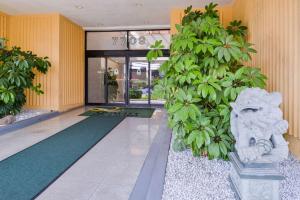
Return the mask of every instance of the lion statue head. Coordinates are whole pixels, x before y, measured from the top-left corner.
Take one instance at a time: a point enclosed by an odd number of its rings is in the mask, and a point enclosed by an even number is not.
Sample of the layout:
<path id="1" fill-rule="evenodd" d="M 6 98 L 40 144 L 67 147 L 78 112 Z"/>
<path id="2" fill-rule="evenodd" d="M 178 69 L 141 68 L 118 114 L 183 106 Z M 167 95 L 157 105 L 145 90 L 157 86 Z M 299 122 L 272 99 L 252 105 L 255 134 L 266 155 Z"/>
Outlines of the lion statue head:
<path id="1" fill-rule="evenodd" d="M 277 92 L 269 93 L 265 90 L 258 88 L 247 88 L 240 93 L 235 102 L 230 104 L 232 108 L 231 117 L 231 131 L 234 136 L 236 141 L 235 148 L 242 162 L 255 162 L 264 161 L 262 162 L 271 161 L 269 162 L 279 161 L 288 156 L 288 146 L 282 135 L 288 130 L 288 122 L 283 119 L 283 114 L 279 106 L 282 102 L 282 98 L 281 94 Z"/>

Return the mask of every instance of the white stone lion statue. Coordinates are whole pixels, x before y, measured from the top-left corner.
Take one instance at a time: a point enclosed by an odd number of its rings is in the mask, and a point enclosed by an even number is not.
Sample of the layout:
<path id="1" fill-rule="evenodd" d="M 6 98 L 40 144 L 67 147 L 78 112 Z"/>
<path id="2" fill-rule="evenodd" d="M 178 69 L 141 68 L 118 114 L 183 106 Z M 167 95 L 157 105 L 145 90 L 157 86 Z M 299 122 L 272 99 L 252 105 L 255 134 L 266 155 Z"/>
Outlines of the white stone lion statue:
<path id="1" fill-rule="evenodd" d="M 248 88 L 241 92 L 234 103 L 231 103 L 232 110 L 231 115 L 231 131 L 234 136 L 236 141 L 235 148 L 241 161 L 245 163 L 263 163 L 278 162 L 283 160 L 288 157 L 288 144 L 282 135 L 288 130 L 288 122 L 283 119 L 283 114 L 279 106 L 282 102 L 282 98 L 281 94 L 277 92 L 269 93 L 265 90 L 258 88 Z"/>

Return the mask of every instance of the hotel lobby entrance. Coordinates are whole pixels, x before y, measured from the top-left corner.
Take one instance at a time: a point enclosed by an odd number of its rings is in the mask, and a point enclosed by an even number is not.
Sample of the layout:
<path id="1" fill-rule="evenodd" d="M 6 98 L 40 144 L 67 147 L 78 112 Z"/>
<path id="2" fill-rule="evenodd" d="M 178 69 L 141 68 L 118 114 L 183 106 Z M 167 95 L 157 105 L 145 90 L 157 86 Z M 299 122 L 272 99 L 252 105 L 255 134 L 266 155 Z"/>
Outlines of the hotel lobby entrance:
<path id="1" fill-rule="evenodd" d="M 85 101 L 87 105 L 138 105 L 148 106 L 153 105 L 164 105 L 164 100 L 153 94 L 153 89 L 158 80 L 164 75 L 159 72 L 159 67 L 168 59 L 169 53 L 169 49 L 170 35 L 169 30 L 151 30 L 149 31 L 135 31 L 101 32 L 86 32 L 86 61 L 85 86 L 86 90 Z M 166 49 L 163 50 L 163 56 L 152 62 L 148 62 L 146 55 L 152 43 L 158 39 L 162 40 Z"/>

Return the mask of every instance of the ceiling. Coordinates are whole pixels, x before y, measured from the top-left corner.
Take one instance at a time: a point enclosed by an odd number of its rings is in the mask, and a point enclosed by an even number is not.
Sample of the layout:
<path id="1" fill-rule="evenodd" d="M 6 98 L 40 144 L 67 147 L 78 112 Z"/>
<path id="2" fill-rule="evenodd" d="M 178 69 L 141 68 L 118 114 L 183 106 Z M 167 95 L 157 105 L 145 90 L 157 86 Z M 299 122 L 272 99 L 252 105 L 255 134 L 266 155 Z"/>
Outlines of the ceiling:
<path id="1" fill-rule="evenodd" d="M 169 26 L 170 16 L 170 12 L 172 8 L 185 7 L 192 5 L 195 7 L 202 7 L 212 1 L 212 0 L 0 0 L 0 11 L 13 15 L 18 14 L 26 14 L 41 13 L 58 12 L 67 17 L 78 24 L 87 29 L 113 29 L 158 28 L 166 28 Z M 221 5 L 229 4 L 232 0 L 213 0 Z"/>

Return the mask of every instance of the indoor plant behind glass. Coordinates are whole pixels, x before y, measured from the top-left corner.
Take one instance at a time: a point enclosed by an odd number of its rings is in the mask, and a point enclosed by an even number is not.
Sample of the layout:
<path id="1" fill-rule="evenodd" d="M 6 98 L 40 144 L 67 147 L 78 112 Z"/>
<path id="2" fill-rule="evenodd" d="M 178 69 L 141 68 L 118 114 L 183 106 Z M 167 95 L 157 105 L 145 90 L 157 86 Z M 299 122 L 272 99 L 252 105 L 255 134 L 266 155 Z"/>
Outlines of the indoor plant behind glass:
<path id="1" fill-rule="evenodd" d="M 108 68 L 108 72 L 106 74 L 107 83 L 108 91 L 108 100 L 109 102 L 114 101 L 116 101 L 118 95 L 118 91 L 119 85 L 117 79 L 117 75 L 115 75 L 113 70 L 110 68 Z"/>

